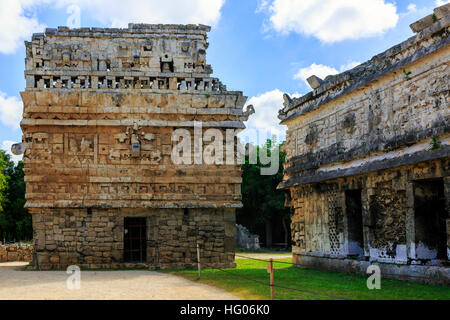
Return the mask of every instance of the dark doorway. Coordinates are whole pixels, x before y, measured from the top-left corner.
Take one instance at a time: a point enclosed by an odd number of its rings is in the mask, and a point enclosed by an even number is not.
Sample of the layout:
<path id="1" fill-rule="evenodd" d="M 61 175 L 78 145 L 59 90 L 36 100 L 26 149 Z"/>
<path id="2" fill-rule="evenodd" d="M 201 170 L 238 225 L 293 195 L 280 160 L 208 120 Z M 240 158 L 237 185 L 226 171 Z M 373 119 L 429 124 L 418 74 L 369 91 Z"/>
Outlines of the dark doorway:
<path id="1" fill-rule="evenodd" d="M 124 262 L 146 262 L 147 259 L 146 254 L 146 218 L 124 218 Z"/>
<path id="2" fill-rule="evenodd" d="M 414 198 L 415 220 L 415 234 L 416 254 L 418 259 L 447 259 L 447 241 L 446 224 L 447 212 L 445 206 L 445 196 L 443 179 L 434 180 L 418 181 L 414 182 Z"/>
<path id="3" fill-rule="evenodd" d="M 362 222 L 362 192 L 359 188 L 359 190 L 349 190 L 345 191 L 346 211 L 347 218 L 348 240 L 348 255 L 357 255 L 362 256 L 364 252 L 363 223 Z"/>

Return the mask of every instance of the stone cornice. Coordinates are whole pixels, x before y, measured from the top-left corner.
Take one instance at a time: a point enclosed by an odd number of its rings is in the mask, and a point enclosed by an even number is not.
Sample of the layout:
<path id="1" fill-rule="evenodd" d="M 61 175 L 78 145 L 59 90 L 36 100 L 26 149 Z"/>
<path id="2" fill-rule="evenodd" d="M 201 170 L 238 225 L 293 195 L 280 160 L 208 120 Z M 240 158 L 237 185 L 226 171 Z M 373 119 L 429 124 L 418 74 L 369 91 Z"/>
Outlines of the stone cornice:
<path id="1" fill-rule="evenodd" d="M 433 24 L 416 35 L 384 52 L 377 55 L 369 61 L 343 73 L 333 76 L 327 77 L 322 85 L 313 91 L 299 98 L 295 98 L 286 106 L 280 110 L 281 123 L 285 124 L 291 120 L 299 116 L 312 111 L 329 102 L 358 89 L 365 86 L 383 76 L 397 70 L 447 46 L 450 42 L 447 29 L 450 25 L 450 16 L 446 16 Z M 438 34 L 441 38 L 431 45 L 422 47 L 408 53 L 407 50 L 424 42 Z M 401 59 L 397 61 L 395 58 L 401 56 Z"/>

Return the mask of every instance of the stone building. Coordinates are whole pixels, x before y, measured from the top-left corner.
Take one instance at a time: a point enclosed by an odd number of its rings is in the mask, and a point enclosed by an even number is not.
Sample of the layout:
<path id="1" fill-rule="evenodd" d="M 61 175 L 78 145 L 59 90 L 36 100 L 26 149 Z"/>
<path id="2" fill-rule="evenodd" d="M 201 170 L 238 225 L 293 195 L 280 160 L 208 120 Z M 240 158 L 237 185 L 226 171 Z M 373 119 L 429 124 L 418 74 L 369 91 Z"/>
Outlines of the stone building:
<path id="1" fill-rule="evenodd" d="M 24 106 L 22 123 L 23 142 L 12 147 L 15 153 L 24 152 L 26 191 L 26 206 L 32 215 L 35 245 L 41 268 L 62 268 L 73 263 L 85 268 L 104 268 L 130 266 L 141 263 L 154 267 L 187 267 L 196 265 L 196 244 L 201 243 L 203 266 L 234 267 L 235 209 L 241 207 L 241 171 L 237 164 L 196 162 L 175 165 L 171 158 L 172 150 L 178 142 L 171 137 L 176 129 L 186 129 L 191 136 L 193 146 L 195 123 L 202 123 L 199 139 L 202 148 L 202 135 L 211 127 L 232 138 L 231 145 L 235 146 L 236 138 L 232 135 L 245 127 L 243 123 L 250 113 L 242 110 L 246 100 L 240 91 L 230 91 L 217 79 L 211 77 L 212 67 L 206 63 L 207 37 L 210 27 L 201 25 L 163 25 L 131 24 L 126 29 L 85 28 L 71 29 L 64 27 L 48 29 L 42 34 L 34 34 L 31 42 L 26 42 L 26 89 L 21 94 Z"/>
<path id="2" fill-rule="evenodd" d="M 350 70 L 323 80 L 313 75 L 308 79 L 313 91 L 299 98 L 292 99 L 286 94 L 284 106 L 279 112 L 280 122 L 288 127 L 286 144 L 287 160 L 284 169 L 284 179 L 279 187 L 288 190 L 287 204 L 292 210 L 293 259 L 296 263 L 324 269 L 364 273 L 371 262 L 379 263 L 383 276 L 416 279 L 412 275 L 424 277 L 428 281 L 440 283 L 448 282 L 450 278 L 449 260 L 450 254 L 450 119 L 449 96 L 450 68 L 450 3 L 434 10 L 433 14 L 411 25 L 416 35 Z"/>

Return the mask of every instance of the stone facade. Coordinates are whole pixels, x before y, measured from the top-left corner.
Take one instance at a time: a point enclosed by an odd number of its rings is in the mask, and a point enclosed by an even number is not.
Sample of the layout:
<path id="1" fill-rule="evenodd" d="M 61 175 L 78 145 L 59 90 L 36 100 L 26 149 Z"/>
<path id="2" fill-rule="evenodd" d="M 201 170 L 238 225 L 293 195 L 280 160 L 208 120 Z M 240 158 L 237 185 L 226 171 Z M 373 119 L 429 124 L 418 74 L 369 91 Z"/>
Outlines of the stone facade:
<path id="1" fill-rule="evenodd" d="M 234 266 L 234 209 L 241 207 L 241 171 L 236 162 L 210 163 L 204 161 L 174 165 L 172 152 L 180 141 L 172 137 L 176 129 L 184 129 L 191 134 L 191 144 L 196 148 L 206 146 L 208 129 L 214 129 L 230 139 L 225 142 L 235 157 L 236 134 L 245 127 L 243 123 L 251 113 L 242 111 L 246 98 L 238 91 L 230 91 L 217 79 L 211 77 L 212 67 L 206 63 L 207 33 L 211 28 L 201 25 L 162 25 L 130 24 L 126 29 L 70 28 L 47 29 L 44 34 L 34 34 L 31 42 L 26 42 L 26 90 L 20 93 L 25 104 L 22 123 L 23 142 L 13 146 L 13 152 L 24 154 L 27 207 L 33 215 L 34 238 L 40 263 L 44 268 L 61 267 L 74 263 L 87 267 L 106 267 L 126 265 L 124 242 L 128 229 L 125 225 L 126 218 L 142 218 L 145 236 L 140 262 L 157 267 L 181 267 L 194 264 L 192 252 L 199 241 L 202 245 L 204 261 L 209 266 Z M 200 130 L 200 138 L 195 135 L 196 130 Z"/>
<path id="2" fill-rule="evenodd" d="M 144 264 L 124 261 L 124 217 L 145 217 L 147 229 L 146 239 L 147 243 L 145 264 L 152 268 L 189 268 L 197 266 L 197 242 L 202 247 L 201 256 L 202 267 L 229 267 L 234 265 L 234 232 L 235 216 L 234 209 L 116 209 L 93 209 L 89 212 L 85 209 L 77 209 L 39 210 L 33 210 L 33 224 L 40 267 L 44 269 L 55 268 L 59 269 L 74 264 L 84 268 L 111 268 L 132 267 Z"/>
<path id="3" fill-rule="evenodd" d="M 279 187 L 289 190 L 287 205 L 293 209 L 292 228 L 294 260 L 316 267 L 352 271 L 351 264 L 342 263 L 342 259 L 402 265 L 406 275 L 413 265 L 416 274 L 422 265 L 442 267 L 443 281 L 449 282 L 448 261 L 450 257 L 450 110 L 449 106 L 450 54 L 450 16 L 442 14 L 450 5 L 435 9 L 434 19 L 413 25 L 417 35 L 349 71 L 322 80 L 316 77 L 308 79 L 314 91 L 293 100 L 286 94 L 284 107 L 280 112 L 280 120 L 288 127 L 286 147 L 287 159 L 284 170 L 284 180 Z"/>

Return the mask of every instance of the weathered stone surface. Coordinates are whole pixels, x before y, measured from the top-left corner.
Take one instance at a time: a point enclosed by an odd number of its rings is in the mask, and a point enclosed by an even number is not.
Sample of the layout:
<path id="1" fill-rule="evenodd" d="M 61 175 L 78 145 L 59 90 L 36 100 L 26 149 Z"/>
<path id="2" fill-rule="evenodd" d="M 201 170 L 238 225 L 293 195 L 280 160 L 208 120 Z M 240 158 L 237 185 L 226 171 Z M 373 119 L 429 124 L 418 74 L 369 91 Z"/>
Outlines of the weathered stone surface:
<path id="1" fill-rule="evenodd" d="M 237 246 L 249 249 L 260 249 L 259 238 L 259 237 L 260 236 L 251 234 L 248 229 L 241 225 L 237 224 L 236 224 L 235 228 L 236 236 L 236 242 Z"/>
<path id="2" fill-rule="evenodd" d="M 58 267 L 73 263 L 93 268 L 124 264 L 123 221 L 127 214 L 134 216 L 133 209 L 145 209 L 140 216 L 146 218 L 147 229 L 164 242 L 156 245 L 147 238 L 147 263 L 157 267 L 193 265 L 191 250 L 199 241 L 204 244 L 205 265 L 232 266 L 234 247 L 226 246 L 230 241 L 227 227 L 234 218 L 234 209 L 242 206 L 239 186 L 242 180 L 239 165 L 188 163 L 177 165 L 172 161 L 172 152 L 179 141 L 172 141 L 173 131 L 182 128 L 194 136 L 194 126 L 201 122 L 200 134 L 213 127 L 225 137 L 227 132 L 245 128 L 243 121 L 251 114 L 242 110 L 246 100 L 241 91 L 230 91 L 217 79 L 211 77 L 212 67 L 206 63 L 207 35 L 210 27 L 199 25 L 163 25 L 131 24 L 126 29 L 68 28 L 47 29 L 45 34 L 34 34 L 31 42 L 26 42 L 26 89 L 21 95 L 25 106 L 22 123 L 27 206 L 33 215 L 34 234 L 41 263 L 45 268 Z M 186 220 L 177 218 L 182 211 L 202 212 Z"/>
<path id="3" fill-rule="evenodd" d="M 33 255 L 33 246 L 21 244 L 0 244 L 0 262 L 5 262 L 24 261 L 28 262 L 32 261 Z"/>
<path id="4" fill-rule="evenodd" d="M 430 27 L 435 21 L 436 17 L 431 14 L 415 22 L 410 25 L 411 30 L 416 33 L 420 32 L 426 28 Z"/>
<path id="5" fill-rule="evenodd" d="M 317 89 L 323 82 L 323 80 L 318 77 L 314 75 L 308 78 L 307 79 L 308 84 L 309 84 L 312 89 Z"/>
<path id="6" fill-rule="evenodd" d="M 450 15 L 423 18 L 417 25 L 419 34 L 347 72 L 329 78 L 312 92 L 295 99 L 285 99 L 284 107 L 280 112 L 280 119 L 288 128 L 284 149 L 287 154 L 283 181 L 279 187 L 290 190 L 286 202 L 294 211 L 291 224 L 294 259 L 306 261 L 312 266 L 349 271 L 348 267 L 342 261 L 349 256 L 354 260 L 402 265 L 402 273 L 413 272 L 418 265 L 436 266 L 445 281 L 449 281 L 448 263 L 450 252 L 450 234 L 445 222 L 450 216 L 450 130 L 449 85 L 450 41 L 449 37 Z M 424 268 L 423 276 L 433 278 Z"/>
<path id="7" fill-rule="evenodd" d="M 444 18 L 446 16 L 450 15 L 450 3 L 448 3 L 434 9 L 434 14 L 437 20 Z"/>
<path id="8" fill-rule="evenodd" d="M 89 215 L 86 209 L 61 209 L 57 211 L 48 209 L 40 209 L 33 212 L 33 226 L 40 267 L 44 269 L 63 269 L 72 264 L 76 264 L 86 268 L 95 268 L 136 267 L 138 263 L 127 263 L 123 261 L 124 237 L 124 217 L 145 217 L 147 224 L 147 260 L 145 264 L 153 268 L 191 268 L 196 267 L 197 255 L 196 246 L 198 242 L 201 246 L 202 267 L 234 267 L 234 248 L 226 248 L 225 244 L 235 239 L 234 234 L 225 234 L 225 228 L 234 228 L 234 224 L 225 221 L 225 214 L 234 214 L 234 209 L 155 209 L 151 210 L 133 209 L 93 209 Z M 55 219 L 59 222 L 47 226 L 44 222 Z M 37 233 L 42 229 L 46 230 L 45 233 Z"/>

